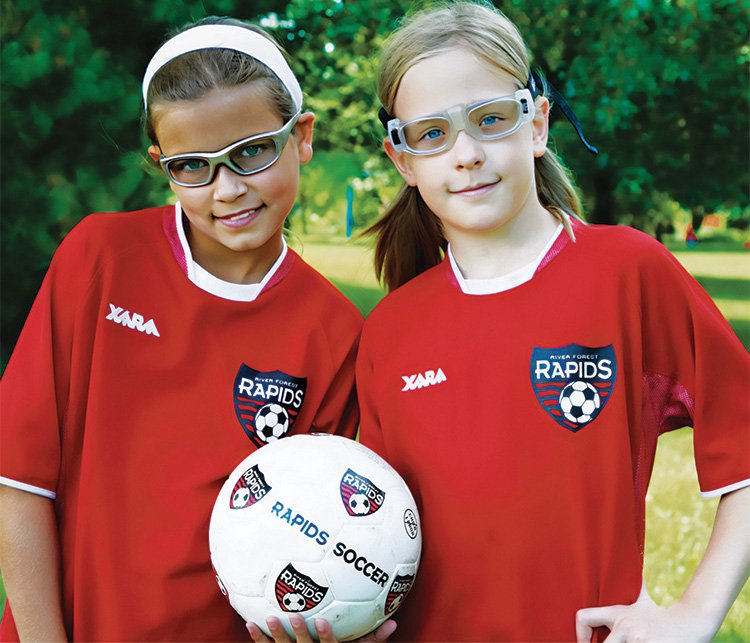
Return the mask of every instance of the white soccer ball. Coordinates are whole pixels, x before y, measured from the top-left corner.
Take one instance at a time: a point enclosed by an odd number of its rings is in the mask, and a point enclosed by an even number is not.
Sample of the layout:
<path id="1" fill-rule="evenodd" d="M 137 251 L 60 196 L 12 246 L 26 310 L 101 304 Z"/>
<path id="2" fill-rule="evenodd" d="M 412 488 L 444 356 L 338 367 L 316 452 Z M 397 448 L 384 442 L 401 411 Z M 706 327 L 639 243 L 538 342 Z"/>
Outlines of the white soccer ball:
<path id="1" fill-rule="evenodd" d="M 595 413 L 601 407 L 601 400 L 598 392 L 592 384 L 581 381 L 574 381 L 566 385 L 562 390 L 559 397 L 559 404 L 565 418 L 570 421 L 579 424 L 585 423 L 590 421 Z"/>
<path id="2" fill-rule="evenodd" d="M 414 583 L 421 552 L 421 530 L 415 501 L 402 478 L 384 460 L 359 443 L 339 436 L 311 434 L 290 436 L 263 446 L 240 463 L 225 482 L 217 498 L 210 521 L 209 540 L 211 559 L 220 589 L 243 619 L 254 622 L 267 634 L 266 617 L 278 616 L 291 638 L 295 638 L 287 618 L 294 612 L 304 617 L 311 634 L 315 636 L 314 619 L 326 618 L 339 641 L 355 639 L 371 631 L 394 613 Z"/>
<path id="3" fill-rule="evenodd" d="M 265 405 L 259 409 L 256 415 L 255 420 L 256 433 L 264 442 L 268 443 L 277 440 L 285 435 L 289 427 L 289 417 L 287 412 L 281 405 L 274 403 L 270 403 Z"/>

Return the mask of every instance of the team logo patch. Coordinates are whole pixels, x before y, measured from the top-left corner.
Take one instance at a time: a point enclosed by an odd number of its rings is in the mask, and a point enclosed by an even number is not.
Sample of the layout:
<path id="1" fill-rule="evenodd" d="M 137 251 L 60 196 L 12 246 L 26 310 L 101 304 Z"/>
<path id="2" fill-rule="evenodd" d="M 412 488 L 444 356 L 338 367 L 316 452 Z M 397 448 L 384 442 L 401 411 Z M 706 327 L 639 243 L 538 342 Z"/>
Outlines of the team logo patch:
<path id="1" fill-rule="evenodd" d="M 395 611 L 401 604 L 413 585 L 415 576 L 413 575 L 396 575 L 389 589 L 385 604 L 385 615 L 388 615 Z"/>
<path id="2" fill-rule="evenodd" d="M 366 516 L 375 513 L 382 505 L 386 494 L 368 479 L 358 474 L 352 470 L 348 469 L 341 480 L 340 487 L 341 497 L 346 510 L 350 516 Z"/>
<path id="3" fill-rule="evenodd" d="M 243 509 L 253 505 L 260 500 L 271 490 L 271 486 L 267 483 L 263 474 L 258 467 L 258 465 L 254 465 L 240 476 L 233 489 L 230 499 L 230 509 Z"/>
<path id="4" fill-rule="evenodd" d="M 572 432 L 576 432 L 597 418 L 609 400 L 617 377 L 617 363 L 613 345 L 595 348 L 571 344 L 560 348 L 534 348 L 531 356 L 530 375 L 535 394 L 543 409 L 559 424 Z"/>
<path id="5" fill-rule="evenodd" d="M 286 612 L 300 612 L 309 610 L 318 605 L 324 598 L 329 588 L 317 584 L 309 577 L 297 571 L 290 562 L 282 571 L 276 581 L 275 592 L 278 603 L 282 610 Z"/>
<path id="6" fill-rule="evenodd" d="M 259 447 L 285 436 L 291 428 L 303 404 L 308 379 L 295 377 L 279 371 L 262 372 L 242 364 L 235 379 L 234 386 L 234 404 L 237 417 L 243 429 L 255 445 Z"/>

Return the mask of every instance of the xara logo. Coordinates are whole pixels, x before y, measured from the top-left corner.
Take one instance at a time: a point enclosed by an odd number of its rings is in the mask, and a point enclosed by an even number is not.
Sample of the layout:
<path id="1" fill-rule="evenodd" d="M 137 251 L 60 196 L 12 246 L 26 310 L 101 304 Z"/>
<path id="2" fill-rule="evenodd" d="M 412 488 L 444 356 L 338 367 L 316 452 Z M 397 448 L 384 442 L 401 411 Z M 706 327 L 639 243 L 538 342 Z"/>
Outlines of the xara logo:
<path id="1" fill-rule="evenodd" d="M 110 312 L 105 319 L 110 320 L 125 327 L 139 331 L 148 335 L 160 336 L 153 319 L 146 321 L 142 315 L 125 310 L 110 303 Z"/>
<path id="2" fill-rule="evenodd" d="M 423 388 L 429 386 L 436 385 L 446 381 L 447 379 L 441 368 L 436 371 L 430 370 L 412 375 L 408 376 L 402 376 L 405 386 L 400 390 L 405 391 L 409 391 Z"/>

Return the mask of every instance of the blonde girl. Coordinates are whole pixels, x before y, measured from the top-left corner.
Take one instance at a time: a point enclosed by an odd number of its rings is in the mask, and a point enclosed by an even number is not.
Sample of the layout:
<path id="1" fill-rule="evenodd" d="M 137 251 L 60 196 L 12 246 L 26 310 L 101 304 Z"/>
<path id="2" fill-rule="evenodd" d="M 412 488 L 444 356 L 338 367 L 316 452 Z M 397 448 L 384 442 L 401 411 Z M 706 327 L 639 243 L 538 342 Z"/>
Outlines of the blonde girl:
<path id="1" fill-rule="evenodd" d="M 377 238 L 376 269 L 391 291 L 365 322 L 357 363 L 361 441 L 388 459 L 408 481 L 420 504 L 424 537 L 423 560 L 413 588 L 398 615 L 397 638 L 410 641 L 477 641 L 656 640 L 711 640 L 749 573 L 750 549 L 746 529 L 750 516 L 750 413 L 747 390 L 750 374 L 749 356 L 708 296 L 661 245 L 633 228 L 584 225 L 573 184 L 548 145 L 549 104 L 530 71 L 528 51 L 516 27 L 494 8 L 469 2 L 456 2 L 419 12 L 404 21 L 385 45 L 380 64 L 379 93 L 388 134 L 383 147 L 406 182 L 397 200 L 371 229 Z M 645 499 L 659 434 L 686 425 L 694 426 L 697 466 L 702 496 L 722 496 L 709 549 L 681 600 L 665 610 L 651 602 L 643 582 Z"/>

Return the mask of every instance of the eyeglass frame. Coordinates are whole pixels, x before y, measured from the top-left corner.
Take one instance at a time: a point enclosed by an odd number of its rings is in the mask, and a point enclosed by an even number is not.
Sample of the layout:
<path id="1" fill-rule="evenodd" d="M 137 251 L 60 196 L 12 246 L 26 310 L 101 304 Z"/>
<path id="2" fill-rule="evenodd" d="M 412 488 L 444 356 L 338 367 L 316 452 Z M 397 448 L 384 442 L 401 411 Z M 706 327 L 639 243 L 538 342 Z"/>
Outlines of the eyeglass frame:
<path id="1" fill-rule="evenodd" d="M 272 166 L 281 156 L 296 123 L 301 114 L 300 109 L 286 124 L 276 131 L 257 134 L 235 142 L 219 151 L 210 153 L 198 152 L 183 153 L 167 157 L 162 154 L 158 164 L 172 182 L 183 187 L 203 187 L 212 183 L 216 176 L 218 166 L 223 165 L 239 175 L 248 176 L 258 173 Z M 270 162 L 257 169 L 246 171 L 235 164 L 230 157 L 231 153 L 239 147 L 244 147 L 255 141 L 271 138 L 276 148 L 276 155 Z M 209 176 L 206 181 L 199 183 L 188 183 L 175 179 L 168 169 L 168 164 L 175 161 L 195 159 L 207 161 L 209 168 Z"/>
<path id="2" fill-rule="evenodd" d="M 514 94 L 502 96 L 468 105 L 457 105 L 445 111 L 420 117 L 403 122 L 396 118 L 388 120 L 386 126 L 389 138 L 394 150 L 416 156 L 425 156 L 439 154 L 451 148 L 455 142 L 457 136 L 460 131 L 465 131 L 474 138 L 481 141 L 496 140 L 509 136 L 515 132 L 524 124 L 532 121 L 535 114 L 535 107 L 531 91 L 527 88 L 518 89 Z M 510 130 L 493 135 L 487 135 L 477 128 L 467 117 L 468 112 L 502 99 L 511 99 L 519 105 L 520 109 L 518 121 Z M 403 134 L 403 130 L 407 126 L 420 121 L 438 118 L 446 118 L 450 126 L 450 134 L 443 146 L 433 150 L 419 151 L 409 147 Z"/>

